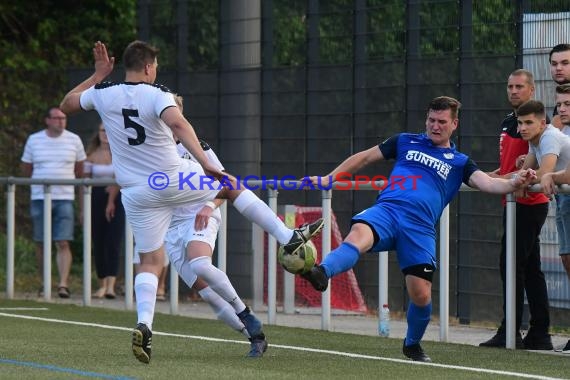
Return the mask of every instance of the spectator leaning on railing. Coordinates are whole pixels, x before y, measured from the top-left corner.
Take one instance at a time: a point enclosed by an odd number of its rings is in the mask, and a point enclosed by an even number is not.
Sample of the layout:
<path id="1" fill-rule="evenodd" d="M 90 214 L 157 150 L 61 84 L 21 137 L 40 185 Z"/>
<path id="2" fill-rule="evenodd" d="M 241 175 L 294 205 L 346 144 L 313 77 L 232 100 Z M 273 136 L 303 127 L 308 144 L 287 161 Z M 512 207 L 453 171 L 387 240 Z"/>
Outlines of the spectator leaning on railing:
<path id="1" fill-rule="evenodd" d="M 551 338 L 548 333 L 550 321 L 547 287 L 544 274 L 541 269 L 539 237 L 548 212 L 548 199 L 543 193 L 530 193 L 526 196 L 516 198 L 516 249 L 515 254 L 516 264 L 515 268 L 516 284 L 516 347 L 537 350 L 552 350 Z M 507 95 L 513 110 L 502 122 L 499 143 L 499 168 L 489 175 L 508 179 L 517 170 L 515 163 L 518 156 L 528 153 L 529 148 L 528 142 L 524 140 L 518 130 L 517 113 L 517 108 L 533 97 L 535 87 L 532 73 L 523 69 L 519 69 L 512 72 L 509 76 L 507 84 Z M 503 234 L 501 242 L 500 265 L 503 288 L 503 312 L 506 316 L 506 206 L 503 210 Z M 506 347 L 506 320 L 504 316 L 495 336 L 479 345 L 483 347 Z M 520 333 L 523 311 L 525 291 L 528 299 L 530 314 L 530 327 L 527 335 L 523 340 Z M 502 206 L 506 205 L 504 197 Z"/>
<path id="2" fill-rule="evenodd" d="M 82 178 L 83 174 L 83 162 L 86 158 L 85 150 L 79 136 L 66 130 L 66 116 L 56 105 L 48 108 L 45 118 L 46 128 L 29 136 L 25 146 L 21 164 L 23 175 L 31 178 L 64 179 Z M 70 298 L 69 283 L 69 275 L 72 262 L 72 254 L 69 243 L 73 239 L 74 225 L 74 207 L 75 191 L 74 186 L 53 185 L 51 189 L 52 199 L 52 239 L 56 242 L 57 254 L 57 264 L 59 275 L 59 281 L 57 291 L 60 298 Z M 36 258 L 40 277 L 43 272 L 43 233 L 44 191 L 42 185 L 31 185 L 31 214 L 33 225 L 33 238 L 36 243 Z"/>
<path id="3" fill-rule="evenodd" d="M 559 116 L 563 126 L 563 131 L 570 130 L 570 84 L 565 84 L 556 87 L 556 103 Z M 546 194 L 550 195 L 555 194 L 556 190 L 555 184 L 570 184 L 570 164 L 555 173 L 549 173 L 542 176 L 541 183 Z M 563 250 L 561 246 L 560 253 L 561 261 L 570 280 L 570 249 Z M 570 223 L 570 218 L 567 213 L 558 216 L 559 207 L 557 204 L 557 227 L 566 225 L 564 223 Z M 565 346 L 557 350 L 566 353 L 570 353 L 570 339 Z M 557 195 L 557 201 L 564 195 Z M 559 242 L 561 239 L 559 228 Z M 565 197 L 570 197 L 570 195 L 565 194 Z"/>

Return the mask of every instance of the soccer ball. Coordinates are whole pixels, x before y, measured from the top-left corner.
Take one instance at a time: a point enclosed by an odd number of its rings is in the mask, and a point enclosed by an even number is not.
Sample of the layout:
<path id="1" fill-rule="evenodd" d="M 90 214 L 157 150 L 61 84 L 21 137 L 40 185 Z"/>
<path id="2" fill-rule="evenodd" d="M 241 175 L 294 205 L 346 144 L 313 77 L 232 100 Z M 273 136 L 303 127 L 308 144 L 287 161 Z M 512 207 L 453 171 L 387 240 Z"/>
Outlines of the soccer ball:
<path id="1" fill-rule="evenodd" d="M 285 253 L 283 247 L 280 247 L 278 251 L 278 261 L 285 270 L 293 274 L 301 274 L 309 271 L 315 264 L 317 256 L 317 249 L 312 241 L 308 241 L 305 245 L 298 250 L 295 254 L 291 254 Z"/>

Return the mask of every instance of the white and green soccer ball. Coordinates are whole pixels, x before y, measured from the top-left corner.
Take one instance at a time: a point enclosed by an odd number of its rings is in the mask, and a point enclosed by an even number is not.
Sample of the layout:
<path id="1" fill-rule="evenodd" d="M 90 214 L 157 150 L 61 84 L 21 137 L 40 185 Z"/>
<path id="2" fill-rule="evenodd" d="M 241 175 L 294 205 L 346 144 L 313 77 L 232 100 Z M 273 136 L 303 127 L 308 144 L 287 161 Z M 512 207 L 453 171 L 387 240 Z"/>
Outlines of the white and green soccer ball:
<path id="1" fill-rule="evenodd" d="M 293 274 L 301 274 L 309 271 L 315 264 L 317 257 L 317 249 L 315 245 L 312 241 L 308 241 L 305 245 L 298 250 L 295 254 L 286 254 L 282 246 L 278 249 L 278 261 L 285 270 Z"/>

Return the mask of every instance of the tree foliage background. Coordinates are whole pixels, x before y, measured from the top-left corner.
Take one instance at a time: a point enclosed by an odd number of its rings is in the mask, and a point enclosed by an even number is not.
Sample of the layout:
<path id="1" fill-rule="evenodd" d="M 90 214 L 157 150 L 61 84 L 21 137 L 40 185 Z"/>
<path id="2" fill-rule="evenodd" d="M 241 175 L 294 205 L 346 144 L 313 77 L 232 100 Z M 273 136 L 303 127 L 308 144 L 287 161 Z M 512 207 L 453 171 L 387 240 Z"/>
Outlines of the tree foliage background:
<path id="1" fill-rule="evenodd" d="M 30 3 L 14 0 L 3 0 L 0 5 L 0 176 L 20 176 L 20 159 L 26 139 L 30 134 L 43 128 L 45 111 L 49 106 L 59 104 L 70 85 L 66 76 L 70 70 L 93 67 L 92 46 L 96 40 L 106 41 L 111 54 L 120 55 L 125 45 L 136 37 L 136 0 L 38 0 Z M 17 192 L 16 209 L 17 230 L 19 235 L 27 236 L 30 229 L 28 214 L 29 193 L 27 187 L 19 187 Z M 5 225 L 5 187 L 0 188 L 0 224 Z M 80 230 L 75 241 L 81 243 Z"/>
<path id="2" fill-rule="evenodd" d="M 106 1 L 88 0 L 40 0 L 32 2 L 24 2 L 13 0 L 0 1 L 0 98 L 0 145 L 3 157 L 0 161 L 0 176 L 18 175 L 19 160 L 25 140 L 31 132 L 41 129 L 45 110 L 48 106 L 58 103 L 69 88 L 66 77 L 66 71 L 71 68 L 84 68 L 92 66 L 92 55 L 91 48 L 96 40 L 109 41 L 109 51 L 120 54 L 124 45 L 136 37 L 136 0 L 110 0 Z"/>

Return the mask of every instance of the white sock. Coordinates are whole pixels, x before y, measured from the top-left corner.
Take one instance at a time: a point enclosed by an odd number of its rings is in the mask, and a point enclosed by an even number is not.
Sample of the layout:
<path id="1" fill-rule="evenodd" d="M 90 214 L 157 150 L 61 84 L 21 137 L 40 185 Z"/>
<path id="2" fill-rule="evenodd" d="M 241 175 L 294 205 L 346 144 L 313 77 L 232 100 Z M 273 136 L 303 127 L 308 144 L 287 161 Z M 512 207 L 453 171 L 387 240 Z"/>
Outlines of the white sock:
<path id="1" fill-rule="evenodd" d="M 136 302 L 138 319 L 138 323 L 144 323 L 152 332 L 152 326 L 155 308 L 157 288 L 158 286 L 158 277 L 152 273 L 146 272 L 136 274 L 134 287 L 136 298 Z"/>
<path id="2" fill-rule="evenodd" d="M 211 288 L 224 300 L 232 306 L 236 313 L 238 313 L 244 310 L 246 306 L 239 297 L 236 292 L 225 273 L 212 265 L 210 256 L 202 256 L 190 261 L 190 265 L 194 273 L 199 277 L 206 281 Z"/>
<path id="3" fill-rule="evenodd" d="M 238 331 L 245 335 L 249 340 L 250 336 L 241 320 L 237 316 L 232 306 L 224 300 L 210 287 L 197 291 L 203 299 L 208 302 L 218 318 L 224 322 L 233 329 Z"/>
<path id="4" fill-rule="evenodd" d="M 293 230 L 287 227 L 275 213 L 270 209 L 268 205 L 261 200 L 252 192 L 248 189 L 245 189 L 233 202 L 234 207 L 248 220 L 258 225 L 271 235 L 275 237 L 280 244 L 287 244 L 293 235 Z"/>

